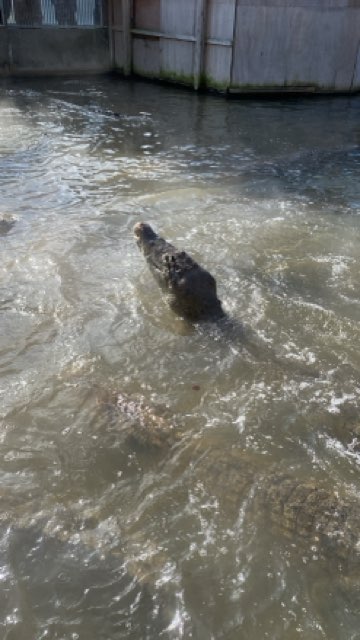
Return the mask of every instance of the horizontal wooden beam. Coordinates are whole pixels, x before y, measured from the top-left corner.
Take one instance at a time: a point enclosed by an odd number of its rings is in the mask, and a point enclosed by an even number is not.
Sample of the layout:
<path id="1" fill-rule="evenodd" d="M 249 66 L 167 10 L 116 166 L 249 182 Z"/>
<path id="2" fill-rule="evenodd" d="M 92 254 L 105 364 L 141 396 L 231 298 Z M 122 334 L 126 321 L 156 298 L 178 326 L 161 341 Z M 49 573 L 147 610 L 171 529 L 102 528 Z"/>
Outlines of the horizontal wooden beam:
<path id="1" fill-rule="evenodd" d="M 158 31 L 154 31 L 134 28 L 131 30 L 132 34 L 145 37 L 157 37 L 165 39 L 178 40 L 191 42 L 195 42 L 195 37 L 188 35 L 172 34 L 168 34 Z"/>
<path id="2" fill-rule="evenodd" d="M 206 39 L 206 44 L 217 46 L 230 47 L 232 47 L 233 42 L 230 40 L 220 40 L 212 38 L 208 38 L 210 39 Z"/>
<path id="3" fill-rule="evenodd" d="M 131 34 L 141 37 L 145 38 L 147 37 L 151 38 L 156 37 L 163 39 L 183 41 L 188 42 L 195 42 L 196 40 L 195 36 L 176 34 L 164 33 L 164 32 L 133 28 L 131 30 Z M 205 40 L 206 44 L 217 46 L 230 47 L 232 46 L 232 40 L 221 40 L 210 38 Z M 123 32 L 123 28 L 119 26 L 112 26 L 111 30 L 115 32 Z"/>

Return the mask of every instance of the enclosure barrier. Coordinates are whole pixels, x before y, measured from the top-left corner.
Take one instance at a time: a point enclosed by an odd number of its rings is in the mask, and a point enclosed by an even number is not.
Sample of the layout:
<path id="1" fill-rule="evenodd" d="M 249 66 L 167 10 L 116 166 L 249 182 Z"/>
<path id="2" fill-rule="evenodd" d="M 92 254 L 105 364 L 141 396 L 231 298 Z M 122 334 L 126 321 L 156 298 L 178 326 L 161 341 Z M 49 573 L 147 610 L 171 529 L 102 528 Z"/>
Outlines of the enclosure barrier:
<path id="1" fill-rule="evenodd" d="M 197 89 L 201 87 L 232 93 L 261 92 L 352 92 L 360 90 L 360 0 L 106 0 L 0 0 L 0 69 L 3 73 L 44 72 L 105 71 L 113 69 L 125 75 L 135 74 L 144 77 L 182 83 Z"/>
<path id="2" fill-rule="evenodd" d="M 98 72 L 110 71 L 108 8 L 106 0 L 0 0 L 0 74 L 6 75 L 71 73 Z"/>
<path id="3" fill-rule="evenodd" d="M 180 82 L 197 88 L 201 86 L 230 92 L 279 91 L 328 92 L 360 90 L 360 0 L 120 0 L 112 0 L 110 4 L 111 45 L 113 65 L 127 75 L 133 71 L 137 75 Z"/>

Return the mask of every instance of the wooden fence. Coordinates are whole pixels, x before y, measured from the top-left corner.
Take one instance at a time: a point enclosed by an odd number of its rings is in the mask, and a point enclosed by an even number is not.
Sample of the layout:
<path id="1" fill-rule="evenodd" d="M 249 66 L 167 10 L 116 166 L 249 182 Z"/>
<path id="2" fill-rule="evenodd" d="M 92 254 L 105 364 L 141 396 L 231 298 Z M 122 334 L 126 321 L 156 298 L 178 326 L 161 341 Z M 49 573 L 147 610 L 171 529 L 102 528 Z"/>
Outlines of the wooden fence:
<path id="1" fill-rule="evenodd" d="M 141 76 L 178 82 L 198 88 L 202 86 L 230 92 L 275 91 L 301 91 L 314 92 L 355 91 L 360 89 L 360 0 L 108 0 L 112 65 L 126 75 L 134 73 Z"/>

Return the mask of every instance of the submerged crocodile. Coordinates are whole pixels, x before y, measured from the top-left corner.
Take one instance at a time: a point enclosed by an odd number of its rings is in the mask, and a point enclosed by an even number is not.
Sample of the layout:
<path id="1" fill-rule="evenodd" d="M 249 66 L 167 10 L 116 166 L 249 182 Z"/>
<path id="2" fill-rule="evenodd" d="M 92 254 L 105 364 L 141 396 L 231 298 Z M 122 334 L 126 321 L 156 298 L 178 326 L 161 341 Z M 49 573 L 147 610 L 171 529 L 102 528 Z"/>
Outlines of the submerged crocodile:
<path id="1" fill-rule="evenodd" d="M 270 468 L 267 473 L 245 453 L 238 448 L 223 452 L 205 441 L 197 440 L 190 459 L 198 480 L 202 482 L 207 491 L 217 497 L 224 507 L 236 513 L 248 492 L 254 490 L 254 505 L 264 513 L 267 522 L 271 522 L 287 536 L 300 541 L 304 541 L 321 555 L 345 566 L 350 573 L 354 567 L 360 568 L 360 502 L 349 496 L 342 496 L 315 481 L 298 479 L 278 469 Z M 178 250 L 155 233 L 149 224 L 139 223 L 134 226 L 135 237 L 156 279 L 169 296 L 171 309 L 191 320 L 216 320 L 225 316 L 221 303 L 217 297 L 215 279 L 184 252 Z M 143 404 L 136 404 L 136 409 L 121 393 L 116 403 L 117 408 L 129 416 L 129 406 L 134 420 L 131 425 L 131 438 L 141 446 L 161 445 L 165 453 L 180 437 L 176 430 Z M 160 435 L 165 430 L 171 437 Z"/>
<path id="2" fill-rule="evenodd" d="M 13 216 L 5 214 L 0 214 L 0 236 L 3 236 L 10 232 L 13 227 L 15 224 L 16 220 Z"/>
<path id="3" fill-rule="evenodd" d="M 212 436 L 189 438 L 169 420 L 142 400 L 120 393 L 104 400 L 104 409 L 112 408 L 122 428 L 132 444 L 143 449 L 147 457 L 151 448 L 163 455 L 164 466 L 169 457 L 175 475 L 179 473 L 186 486 L 199 486 L 218 503 L 218 511 L 234 520 L 246 504 L 267 528 L 270 523 L 298 547 L 325 559 L 326 563 L 335 567 L 339 586 L 352 594 L 360 571 L 360 501 L 350 496 L 339 496 L 335 490 L 330 490 L 311 480 L 298 479 L 273 467 L 265 469 L 262 463 L 239 448 L 223 449 L 217 446 Z M 168 575 L 173 562 L 166 549 L 149 538 L 149 533 L 138 528 L 139 510 L 125 512 L 120 508 L 115 509 L 99 500 L 70 500 L 69 504 L 58 504 L 56 496 L 52 499 L 42 494 L 27 500 L 22 495 L 15 504 L 8 488 L 0 492 L 1 515 L 0 524 L 8 533 L 10 527 L 15 536 L 33 549 L 50 550 L 52 559 L 58 552 L 62 564 L 65 556 L 71 558 L 71 563 L 89 561 L 96 567 L 123 567 L 121 573 L 128 581 L 128 587 L 138 591 L 140 597 L 149 597 L 152 617 L 155 610 L 160 632 L 173 640 L 178 639 L 177 628 L 172 629 L 172 619 L 179 606 L 178 595 L 180 589 L 175 573 L 174 580 L 163 580 L 164 572 Z M 49 588 L 57 589 L 57 575 L 50 578 Z M 150 504 L 146 499 L 144 504 L 147 509 Z"/>
<path id="4" fill-rule="evenodd" d="M 151 407 L 145 404 L 142 398 L 131 397 L 123 393 L 116 393 L 112 395 L 105 394 L 105 397 L 99 398 L 99 404 L 105 405 L 113 411 L 114 410 L 126 417 L 127 423 L 124 428 L 128 439 L 133 441 L 138 445 L 142 445 L 148 448 L 163 450 L 172 446 L 180 437 L 174 425 L 160 415 Z"/>
<path id="5" fill-rule="evenodd" d="M 262 511 L 267 522 L 269 522 L 286 536 L 298 542 L 304 542 L 321 556 L 340 564 L 343 572 L 349 574 L 360 571 L 360 501 L 349 495 L 340 496 L 336 490 L 331 490 L 314 480 L 298 479 L 289 473 L 270 466 L 268 473 L 255 461 L 240 449 L 221 450 L 205 440 L 196 439 L 190 447 L 192 471 L 208 492 L 216 497 L 225 509 L 236 513 L 248 493 L 254 489 L 254 509 Z M 118 394 L 114 405 L 116 409 L 131 419 L 128 435 L 140 446 L 161 447 L 164 454 L 181 440 L 181 434 L 171 423 L 141 402 L 134 400 L 123 394 Z M 187 446 L 187 458 L 190 452 Z"/>
<path id="6" fill-rule="evenodd" d="M 134 232 L 139 248 L 143 253 L 156 280 L 167 295 L 169 304 L 173 311 L 186 318 L 193 321 L 210 320 L 216 320 L 225 316 L 221 303 L 217 296 L 217 290 L 215 278 L 184 251 L 180 251 L 157 234 L 148 223 L 140 222 L 134 226 Z"/>

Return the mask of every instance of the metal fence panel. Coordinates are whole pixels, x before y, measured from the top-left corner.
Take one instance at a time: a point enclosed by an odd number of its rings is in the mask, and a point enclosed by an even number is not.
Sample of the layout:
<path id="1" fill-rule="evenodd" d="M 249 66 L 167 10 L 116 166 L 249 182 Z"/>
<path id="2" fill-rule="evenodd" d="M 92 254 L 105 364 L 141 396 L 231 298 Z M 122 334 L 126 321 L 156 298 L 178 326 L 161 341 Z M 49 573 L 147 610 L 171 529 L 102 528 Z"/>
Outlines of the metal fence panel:
<path id="1" fill-rule="evenodd" d="M 51 26 L 72 27 L 76 26 L 97 27 L 103 26 L 107 24 L 107 0 L 0 0 L 0 24 L 29 27 L 38 26 Z"/>

